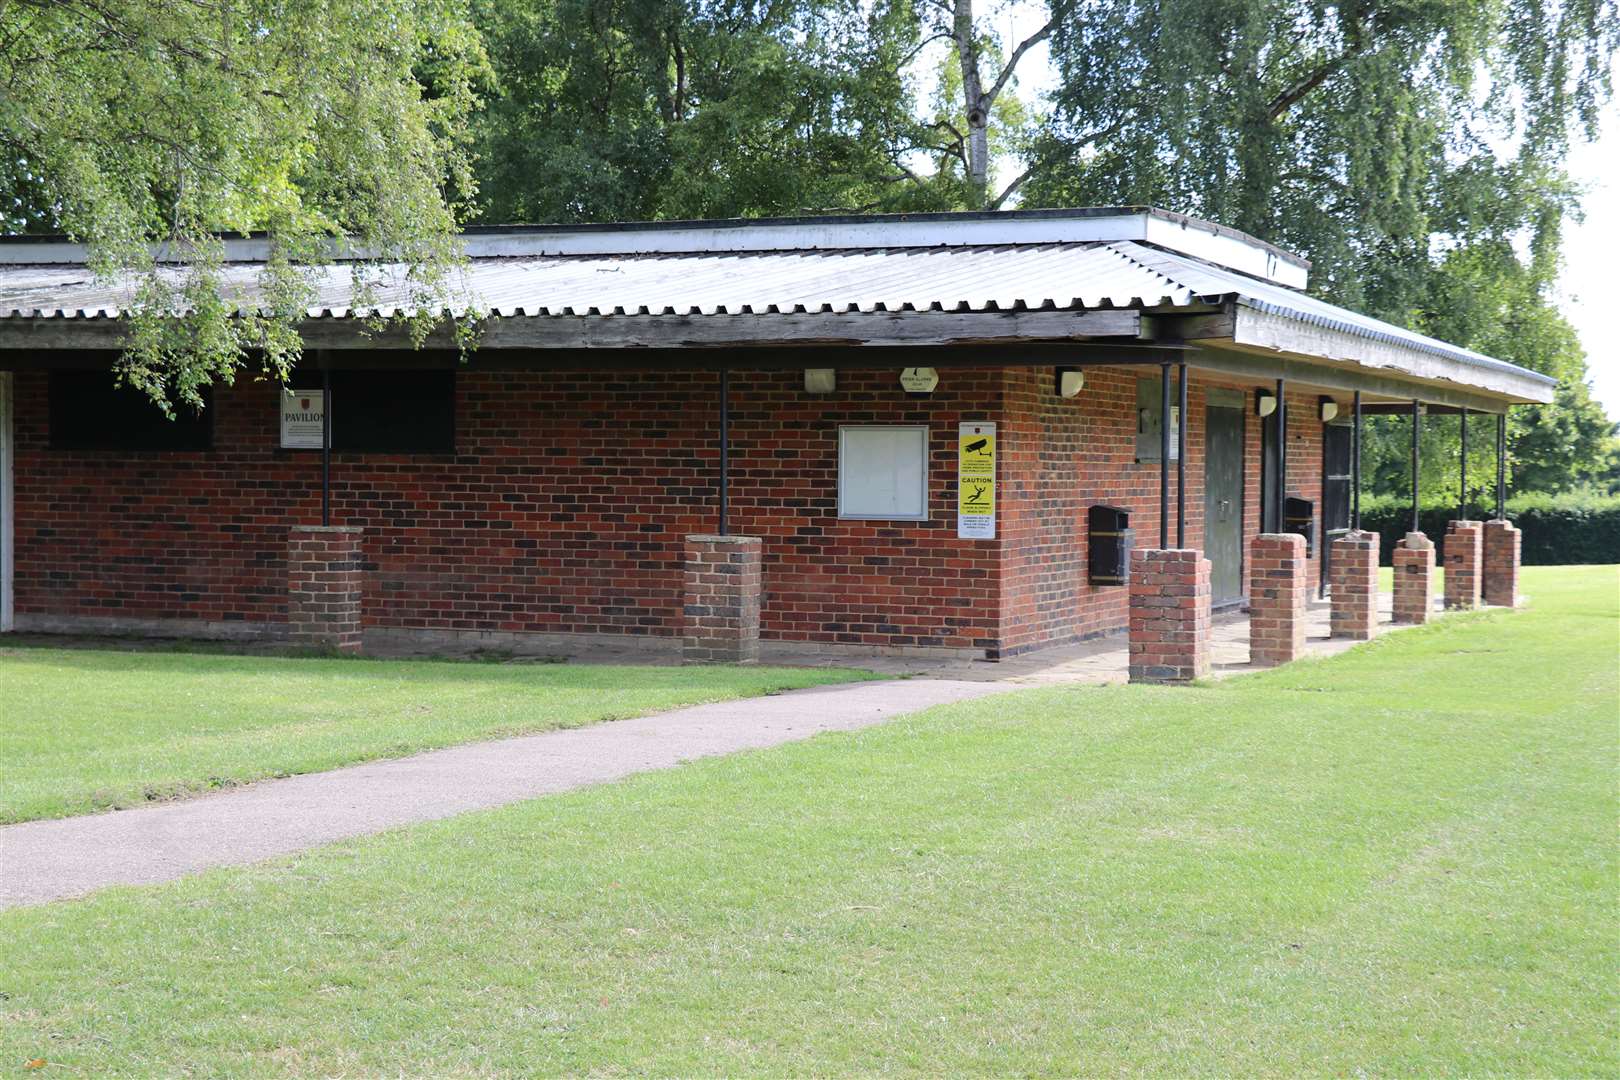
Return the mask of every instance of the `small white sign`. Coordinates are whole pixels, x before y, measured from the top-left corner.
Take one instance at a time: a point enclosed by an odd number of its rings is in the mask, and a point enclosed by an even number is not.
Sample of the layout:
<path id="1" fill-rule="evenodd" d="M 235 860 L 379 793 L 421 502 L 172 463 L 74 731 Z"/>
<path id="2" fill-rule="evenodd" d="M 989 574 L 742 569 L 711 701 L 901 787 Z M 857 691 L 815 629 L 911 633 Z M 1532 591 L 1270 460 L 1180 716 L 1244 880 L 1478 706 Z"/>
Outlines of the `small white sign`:
<path id="1" fill-rule="evenodd" d="M 928 394 L 933 392 L 937 387 L 939 379 L 936 369 L 929 367 L 903 368 L 900 377 L 901 386 L 908 394 Z"/>
<path id="2" fill-rule="evenodd" d="M 281 400 L 281 447 L 291 449 L 320 449 L 323 443 L 324 397 L 323 390 L 301 390 L 284 388 Z"/>
<path id="3" fill-rule="evenodd" d="M 996 535 L 996 465 L 998 452 L 996 424 L 992 422 L 963 422 L 959 424 L 958 457 L 958 537 L 965 539 L 994 539 Z"/>

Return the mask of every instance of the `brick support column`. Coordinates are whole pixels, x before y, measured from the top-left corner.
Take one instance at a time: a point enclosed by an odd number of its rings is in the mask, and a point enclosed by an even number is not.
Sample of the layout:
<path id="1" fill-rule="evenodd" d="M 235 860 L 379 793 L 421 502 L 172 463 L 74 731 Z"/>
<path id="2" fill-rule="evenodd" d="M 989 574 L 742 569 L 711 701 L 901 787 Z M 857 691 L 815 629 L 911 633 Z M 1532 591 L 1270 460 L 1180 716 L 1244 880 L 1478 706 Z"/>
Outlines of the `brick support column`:
<path id="1" fill-rule="evenodd" d="M 1394 582 L 1393 621 L 1402 624 L 1422 624 L 1428 621 L 1433 609 L 1433 584 L 1435 564 L 1434 544 L 1421 532 L 1411 532 L 1395 548 L 1393 554 Z"/>
<path id="2" fill-rule="evenodd" d="M 1377 580 L 1380 537 L 1376 532 L 1350 532 L 1333 542 L 1330 563 L 1331 608 L 1330 615 L 1331 637 L 1367 640 L 1373 636 L 1377 622 Z"/>
<path id="3" fill-rule="evenodd" d="M 1445 579 L 1444 584 L 1444 603 L 1448 610 L 1469 610 L 1479 607 L 1481 594 L 1482 549 L 1482 528 L 1480 522 L 1460 520 L 1450 522 L 1444 544 Z"/>
<path id="4" fill-rule="evenodd" d="M 1194 549 L 1135 549 L 1131 552 L 1129 587 L 1129 680 L 1134 683 L 1187 683 L 1210 674 L 1211 591 L 1210 562 Z"/>
<path id="5" fill-rule="evenodd" d="M 346 652 L 359 652 L 362 643 L 361 604 L 363 578 L 362 529 L 345 527 L 295 526 L 290 530 L 288 553 L 288 620 L 292 643 Z"/>
<path id="6" fill-rule="evenodd" d="M 1297 534 L 1259 534 L 1251 542 L 1250 575 L 1250 662 L 1257 665 L 1273 666 L 1293 661 L 1303 653 L 1306 639 L 1306 611 L 1309 594 L 1305 537 Z"/>
<path id="7" fill-rule="evenodd" d="M 1499 519 L 1486 522 L 1483 527 L 1483 598 L 1486 605 L 1514 607 L 1517 600 L 1517 585 L 1521 560 L 1521 533 L 1508 521 Z"/>
<path id="8" fill-rule="evenodd" d="M 760 538 L 728 536 L 697 535 L 685 537 L 683 648 L 684 663 L 753 663 L 758 661 L 762 575 L 761 566 L 762 544 Z"/>

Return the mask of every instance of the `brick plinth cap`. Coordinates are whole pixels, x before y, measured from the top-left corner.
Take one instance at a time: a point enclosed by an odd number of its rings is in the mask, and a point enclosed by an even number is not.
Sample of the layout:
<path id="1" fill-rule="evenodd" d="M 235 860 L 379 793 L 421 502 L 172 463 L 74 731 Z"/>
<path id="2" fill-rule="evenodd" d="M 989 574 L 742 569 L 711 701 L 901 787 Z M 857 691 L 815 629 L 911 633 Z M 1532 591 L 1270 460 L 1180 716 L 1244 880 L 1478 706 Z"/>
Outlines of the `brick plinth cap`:
<path id="1" fill-rule="evenodd" d="M 1410 550 L 1428 550 L 1434 547 L 1433 542 L 1423 533 L 1419 531 L 1413 531 L 1406 534 L 1401 543 L 1405 547 Z"/>
<path id="2" fill-rule="evenodd" d="M 344 526 L 296 525 L 290 527 L 289 532 L 296 534 L 302 533 L 362 535 L 365 531 L 364 527 Z"/>
<path id="3" fill-rule="evenodd" d="M 719 544 L 756 544 L 761 543 L 761 537 L 735 536 L 703 535 L 688 535 L 684 537 L 685 542 L 690 543 Z"/>

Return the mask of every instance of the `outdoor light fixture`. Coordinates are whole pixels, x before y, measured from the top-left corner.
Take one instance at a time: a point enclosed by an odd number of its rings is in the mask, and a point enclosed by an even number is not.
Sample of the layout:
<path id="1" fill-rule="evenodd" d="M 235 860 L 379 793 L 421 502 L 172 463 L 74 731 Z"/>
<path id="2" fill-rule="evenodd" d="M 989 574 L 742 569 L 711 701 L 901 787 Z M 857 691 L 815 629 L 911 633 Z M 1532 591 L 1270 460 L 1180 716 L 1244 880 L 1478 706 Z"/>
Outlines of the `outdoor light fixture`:
<path id="1" fill-rule="evenodd" d="M 1268 417 L 1277 411 L 1277 399 L 1275 394 L 1269 391 L 1258 391 L 1256 407 L 1258 417 Z"/>
<path id="2" fill-rule="evenodd" d="M 1325 422 L 1333 420 L 1338 415 L 1339 409 L 1338 403 L 1331 396 L 1323 396 L 1319 399 L 1320 407 L 1321 420 Z"/>
<path id="3" fill-rule="evenodd" d="M 902 387 L 908 394 L 916 396 L 925 396 L 933 392 L 939 381 L 936 369 L 929 367 L 903 368 L 899 379 Z"/>
<path id="4" fill-rule="evenodd" d="M 1061 398 L 1075 398 L 1084 387 L 1084 373 L 1079 369 L 1061 367 L 1056 369 L 1054 392 Z"/>
<path id="5" fill-rule="evenodd" d="M 804 388 L 807 393 L 823 395 L 835 392 L 836 388 L 836 369 L 804 369 Z"/>

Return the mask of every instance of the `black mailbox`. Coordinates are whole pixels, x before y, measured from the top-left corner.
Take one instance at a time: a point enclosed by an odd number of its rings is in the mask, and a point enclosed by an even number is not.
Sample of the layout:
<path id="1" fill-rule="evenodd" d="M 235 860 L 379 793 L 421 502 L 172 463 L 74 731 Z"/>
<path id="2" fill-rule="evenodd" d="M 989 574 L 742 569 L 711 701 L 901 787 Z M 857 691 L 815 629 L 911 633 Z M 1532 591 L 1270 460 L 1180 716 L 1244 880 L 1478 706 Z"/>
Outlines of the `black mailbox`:
<path id="1" fill-rule="evenodd" d="M 1294 497 L 1287 497 L 1284 506 L 1284 532 L 1299 534 L 1306 539 L 1306 557 L 1313 556 L 1314 519 L 1314 503 L 1310 500 Z"/>
<path id="2" fill-rule="evenodd" d="M 1092 585 L 1127 585 L 1129 580 L 1129 561 L 1134 542 L 1134 534 L 1130 527 L 1130 511 L 1122 507 L 1100 504 L 1095 504 L 1088 509 L 1088 559 L 1089 581 Z"/>

